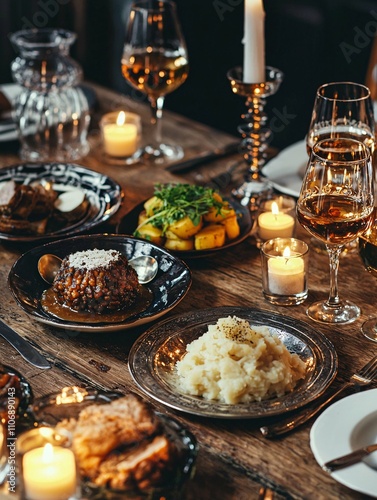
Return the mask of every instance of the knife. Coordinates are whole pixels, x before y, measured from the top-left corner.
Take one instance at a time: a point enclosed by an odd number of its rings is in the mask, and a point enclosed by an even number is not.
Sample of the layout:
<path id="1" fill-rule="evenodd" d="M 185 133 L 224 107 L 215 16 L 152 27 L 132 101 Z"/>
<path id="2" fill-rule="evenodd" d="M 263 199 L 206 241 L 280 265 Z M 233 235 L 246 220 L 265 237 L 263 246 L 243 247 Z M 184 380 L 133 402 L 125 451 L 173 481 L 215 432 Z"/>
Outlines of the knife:
<path id="1" fill-rule="evenodd" d="M 333 472 L 339 469 L 344 468 L 357 463 L 361 461 L 366 456 L 377 450 L 377 444 L 372 444 L 359 449 L 355 451 L 325 463 L 322 467 L 326 472 Z"/>
<path id="2" fill-rule="evenodd" d="M 50 363 L 30 344 L 25 340 L 17 333 L 2 321 L 0 319 L 0 335 L 12 345 L 20 354 L 26 361 L 35 366 L 42 369 L 47 369 L 51 368 Z"/>
<path id="3" fill-rule="evenodd" d="M 205 151 L 196 156 L 192 158 L 174 163 L 167 166 L 166 170 L 173 173 L 181 173 L 186 172 L 204 164 L 224 157 L 238 152 L 240 145 L 240 141 L 235 143 L 231 143 L 221 148 L 216 148 L 212 150 Z"/>

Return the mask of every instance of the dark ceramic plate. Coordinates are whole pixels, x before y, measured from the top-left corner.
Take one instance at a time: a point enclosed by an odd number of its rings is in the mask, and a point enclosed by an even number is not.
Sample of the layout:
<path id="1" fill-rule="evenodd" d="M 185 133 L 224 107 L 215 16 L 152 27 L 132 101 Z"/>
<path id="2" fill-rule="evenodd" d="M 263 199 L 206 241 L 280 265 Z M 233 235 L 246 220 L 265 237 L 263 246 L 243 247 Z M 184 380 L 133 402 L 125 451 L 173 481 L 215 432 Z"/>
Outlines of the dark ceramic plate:
<path id="1" fill-rule="evenodd" d="M 129 328 L 153 321 L 173 309 L 185 296 L 191 285 L 191 272 L 185 263 L 165 250 L 146 241 L 124 236 L 98 234 L 79 236 L 45 244 L 35 248 L 25 253 L 14 263 L 9 274 L 8 283 L 17 302 L 23 309 L 35 319 L 52 326 L 72 330 L 85 332 L 100 331 L 115 331 Z M 63 258 L 71 253 L 94 248 L 101 249 L 116 249 L 129 259 L 141 255 L 151 255 L 158 261 L 159 269 L 157 276 L 146 286 L 153 295 L 152 302 L 147 309 L 123 321 L 111 323 L 86 323 L 71 321 L 65 321 L 45 312 L 41 305 L 41 296 L 47 286 L 38 273 L 37 264 L 40 257 L 48 252 Z"/>
<path id="2" fill-rule="evenodd" d="M 253 226 L 253 220 L 249 208 L 243 206 L 234 200 L 228 200 L 236 212 L 240 228 L 240 235 L 236 238 L 232 240 L 228 240 L 224 246 L 207 250 L 174 251 L 173 253 L 181 258 L 185 259 L 200 258 L 225 250 L 238 244 L 247 238 Z M 117 233 L 119 234 L 132 235 L 136 228 L 137 228 L 139 215 L 144 208 L 145 201 L 136 206 L 127 214 L 122 218 L 117 227 Z"/>
<path id="3" fill-rule="evenodd" d="M 36 181 L 48 181 L 53 182 L 57 191 L 63 191 L 73 187 L 79 188 L 84 191 L 89 202 L 89 208 L 82 218 L 74 223 L 58 230 L 39 235 L 13 234 L 0 232 L 0 239 L 17 242 L 26 242 L 43 241 L 71 236 L 87 231 L 107 220 L 118 210 L 121 204 L 123 195 L 120 185 L 107 176 L 78 165 L 67 163 L 26 163 L 8 167 L 0 170 L 0 183 L 12 180 L 20 184 L 30 184 Z"/>
<path id="4" fill-rule="evenodd" d="M 169 478 L 167 484 L 141 492 L 116 490 L 105 488 L 100 488 L 84 480 L 83 485 L 84 493 L 87 493 L 89 498 L 114 499 L 145 499 L 180 498 L 180 492 L 185 483 L 190 479 L 193 474 L 198 448 L 196 439 L 190 431 L 173 419 L 159 412 L 155 412 L 163 427 L 165 435 L 173 442 L 177 450 L 177 457 L 175 463 L 175 471 Z M 107 404 L 123 395 L 122 394 L 102 391 L 90 388 L 68 387 L 58 393 L 54 393 L 36 400 L 33 406 L 33 414 L 36 421 L 43 425 L 55 425 L 63 419 L 76 418 L 83 409 L 90 405 L 97 404 Z"/>
<path id="5" fill-rule="evenodd" d="M 235 307 L 228 306 L 200 310 L 171 318 L 152 327 L 136 340 L 131 349 L 129 356 L 129 366 L 132 377 L 141 389 L 152 398 L 174 409 L 201 416 L 216 418 L 258 418 L 281 414 L 298 408 L 312 401 L 321 395 L 336 377 L 338 362 L 337 354 L 331 342 L 322 334 L 305 323 L 289 317 L 251 308 Z M 175 363 L 185 355 L 187 344 L 204 334 L 210 324 L 215 324 L 220 317 L 236 316 L 247 320 L 252 325 L 265 326 L 283 342 L 289 351 L 298 355 L 307 364 L 307 373 L 305 379 L 299 382 L 295 389 L 281 397 L 247 403 L 227 404 L 194 396 L 183 394 L 177 387 L 175 372 Z"/>
<path id="6" fill-rule="evenodd" d="M 12 398 L 12 404 L 16 408 L 17 430 L 27 421 L 29 421 L 28 411 L 30 406 L 33 401 L 33 394 L 31 386 L 21 373 L 12 367 L 0 363 L 0 417 L 3 422 L 7 422 L 10 415 L 8 415 L 10 398 Z"/>

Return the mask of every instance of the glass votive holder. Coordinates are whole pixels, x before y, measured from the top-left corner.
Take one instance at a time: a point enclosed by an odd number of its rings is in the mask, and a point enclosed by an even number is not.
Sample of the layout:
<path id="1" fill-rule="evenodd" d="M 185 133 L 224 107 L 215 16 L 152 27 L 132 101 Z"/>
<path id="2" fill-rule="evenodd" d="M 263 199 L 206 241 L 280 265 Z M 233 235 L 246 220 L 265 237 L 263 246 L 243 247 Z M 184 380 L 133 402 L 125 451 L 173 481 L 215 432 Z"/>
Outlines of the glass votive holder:
<path id="1" fill-rule="evenodd" d="M 275 238 L 267 241 L 262 245 L 261 252 L 262 274 L 262 285 L 264 297 L 273 304 L 284 306 L 298 305 L 307 299 L 308 291 L 307 282 L 308 270 L 309 250 L 308 245 L 304 242 L 294 238 Z"/>
<path id="2" fill-rule="evenodd" d="M 296 203 L 294 198 L 284 195 L 277 195 L 265 199 L 261 201 L 257 214 L 255 235 L 257 247 L 260 248 L 264 242 L 273 238 L 290 238 L 294 236 L 296 219 L 295 214 Z"/>
<path id="3" fill-rule="evenodd" d="M 106 156 L 111 162 L 128 165 L 135 163 L 140 160 L 141 152 L 140 147 L 142 134 L 141 117 L 134 113 L 126 111 L 113 111 L 102 116 L 100 122 L 100 126 L 103 148 Z"/>
<path id="4" fill-rule="evenodd" d="M 17 439 L 16 448 L 18 483 L 20 487 L 20 500 L 77 500 L 81 498 L 81 490 L 78 470 L 74 454 L 71 448 L 72 441 L 71 434 L 67 431 L 59 430 L 49 427 L 39 427 L 22 433 Z"/>

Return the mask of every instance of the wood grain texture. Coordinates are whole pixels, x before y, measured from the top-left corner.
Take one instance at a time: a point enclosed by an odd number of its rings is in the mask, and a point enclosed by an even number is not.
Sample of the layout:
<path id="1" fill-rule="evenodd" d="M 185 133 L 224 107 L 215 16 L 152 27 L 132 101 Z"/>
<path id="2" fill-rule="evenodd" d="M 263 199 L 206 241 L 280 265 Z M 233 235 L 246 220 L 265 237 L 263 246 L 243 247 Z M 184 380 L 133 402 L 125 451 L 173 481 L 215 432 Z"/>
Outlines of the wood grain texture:
<path id="1" fill-rule="evenodd" d="M 291 434 L 275 440 L 266 440 L 259 432 L 259 426 L 275 421 L 278 417 L 262 420 L 223 420 L 209 419 L 183 414 L 152 403 L 160 410 L 175 417 L 191 429 L 198 439 L 200 446 L 196 475 L 188 486 L 185 497 L 189 500 L 231 499 L 248 500 L 258 499 L 260 487 L 270 487 L 275 493 L 275 498 L 345 500 L 367 498 L 337 483 L 317 465 L 309 446 L 310 422 Z M 123 391 L 130 389 L 140 393 L 131 378 L 127 365 L 128 353 L 133 342 L 148 326 L 107 334 L 87 334 L 55 329 L 31 319 L 17 305 L 7 286 L 7 276 L 14 261 L 27 249 L 25 245 L 15 245 L 3 241 L 0 245 L 0 317 L 43 353 L 53 364 L 52 370 L 42 371 L 29 365 L 4 341 L 0 339 L 0 361 L 19 369 L 29 381 L 37 398 L 68 385 L 91 385 L 104 389 Z M 310 292 L 307 302 L 296 307 L 284 308 L 274 306 L 265 300 L 262 294 L 259 250 L 251 236 L 239 245 L 209 258 L 188 261 L 193 277 L 192 287 L 186 297 L 167 317 L 202 308 L 230 305 L 258 308 L 309 322 L 304 312 L 309 302 L 323 297 L 328 293 L 329 275 L 327 256 L 311 252 L 309 284 Z M 152 193 L 154 182 L 205 182 L 240 158 L 236 155 L 202 167 L 196 171 L 178 176 L 166 172 L 163 165 L 136 165 L 128 168 L 107 164 L 101 153 L 96 124 L 103 111 L 123 107 L 140 113 L 146 124 L 149 110 L 140 104 L 131 102 L 125 97 L 95 86 L 100 105 L 94 118 L 91 135 L 92 148 L 90 154 L 81 160 L 81 164 L 109 175 L 120 183 L 125 193 L 122 207 L 109 223 L 99 228 L 95 232 L 112 232 L 123 215 Z M 333 342 L 339 356 L 339 374 L 332 388 L 337 387 L 377 352 L 377 346 L 362 337 L 360 331 L 361 322 L 374 313 L 377 296 L 377 282 L 364 269 L 358 254 L 342 258 L 339 275 L 341 295 L 358 303 L 362 308 L 362 317 L 352 325 L 332 327 L 315 323 L 314 327 Z M 163 117 L 164 135 L 184 146 L 188 157 L 207 149 L 232 142 L 235 138 L 167 112 Z M 3 144 L 0 151 L 0 167 L 20 162 L 15 152 Z M 111 367 L 106 373 L 98 370 L 97 363 L 103 363 Z M 238 169 L 233 181 L 238 182 L 242 179 L 242 170 Z M 309 240 L 308 235 L 298 228 L 300 238 Z M 144 137 L 148 129 L 145 125 Z"/>

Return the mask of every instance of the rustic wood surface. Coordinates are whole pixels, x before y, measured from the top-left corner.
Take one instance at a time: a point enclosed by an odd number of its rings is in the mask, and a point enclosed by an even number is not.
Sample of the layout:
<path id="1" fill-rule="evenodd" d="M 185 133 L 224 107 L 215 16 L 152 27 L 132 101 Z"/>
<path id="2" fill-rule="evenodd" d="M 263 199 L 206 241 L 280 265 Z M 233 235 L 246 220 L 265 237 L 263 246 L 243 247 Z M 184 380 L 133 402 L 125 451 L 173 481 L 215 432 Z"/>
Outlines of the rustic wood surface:
<path id="1" fill-rule="evenodd" d="M 176 412 L 153 403 L 159 409 L 181 421 L 194 432 L 200 445 L 196 475 L 188 486 L 185 498 L 192 500 L 228 499 L 251 500 L 261 497 L 260 489 L 267 486 L 274 491 L 274 498 L 315 499 L 360 499 L 365 497 L 337 483 L 318 466 L 310 450 L 309 433 L 313 420 L 290 434 L 276 440 L 268 440 L 260 434 L 259 427 L 271 420 L 221 420 L 202 418 Z M 37 398 L 68 385 L 90 385 L 104 389 L 123 391 L 129 389 L 141 393 L 132 380 L 127 367 L 128 353 L 134 339 L 149 326 L 107 334 L 72 334 L 42 324 L 30 318 L 16 303 L 7 287 L 7 276 L 14 261 L 25 251 L 25 247 L 4 242 L 0 244 L 0 317 L 43 353 L 54 364 L 51 370 L 43 371 L 30 366 L 4 340 L 0 339 L 0 358 L 3 363 L 14 366 L 28 379 Z M 311 252 L 309 283 L 310 291 L 308 300 L 303 305 L 287 308 L 277 307 L 266 301 L 262 296 L 260 258 L 253 237 L 251 236 L 239 245 L 208 258 L 188 262 L 193 274 L 192 287 L 185 298 L 167 317 L 201 308 L 229 305 L 254 307 L 310 322 L 304 313 L 308 303 L 326 296 L 329 284 L 328 258 Z M 122 107 L 139 112 L 146 124 L 149 114 L 145 105 L 131 102 L 125 97 L 95 86 L 99 101 L 91 133 L 92 151 L 80 163 L 97 171 L 103 172 L 117 180 L 124 190 L 123 206 L 110 222 L 95 232 L 113 231 L 118 221 L 139 202 L 152 194 L 154 182 L 178 181 L 205 182 L 217 173 L 222 172 L 239 159 L 238 155 L 212 163 L 185 175 L 174 175 L 165 171 L 165 165 L 137 165 L 129 167 L 110 165 L 104 161 L 96 131 L 96 120 L 104 111 Z M 373 355 L 377 353 L 377 345 L 362 337 L 360 330 L 363 320 L 376 313 L 377 284 L 374 278 L 365 271 L 357 254 L 341 258 L 339 275 L 341 295 L 359 304 L 362 308 L 362 317 L 352 325 L 342 326 L 310 325 L 333 341 L 339 357 L 339 374 L 329 391 L 334 390 Z M 187 156 L 192 156 L 204 150 L 232 142 L 235 138 L 165 111 L 163 120 L 165 136 L 184 146 Z M 0 144 L 0 166 L 4 167 L 19 162 L 15 145 Z M 99 371 L 92 360 L 108 365 L 110 369 L 106 372 Z M 308 234 L 299 230 L 300 238 L 309 240 Z M 238 169 L 233 181 L 239 182 L 240 173 Z"/>

